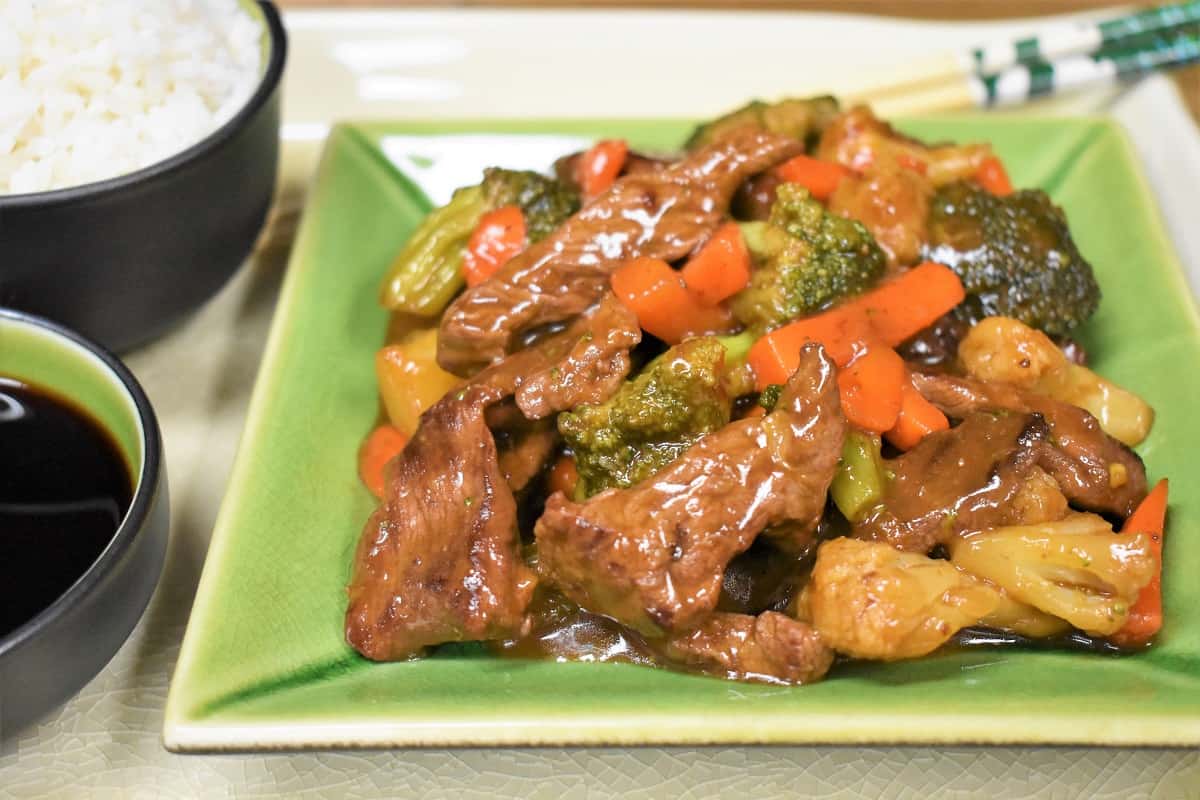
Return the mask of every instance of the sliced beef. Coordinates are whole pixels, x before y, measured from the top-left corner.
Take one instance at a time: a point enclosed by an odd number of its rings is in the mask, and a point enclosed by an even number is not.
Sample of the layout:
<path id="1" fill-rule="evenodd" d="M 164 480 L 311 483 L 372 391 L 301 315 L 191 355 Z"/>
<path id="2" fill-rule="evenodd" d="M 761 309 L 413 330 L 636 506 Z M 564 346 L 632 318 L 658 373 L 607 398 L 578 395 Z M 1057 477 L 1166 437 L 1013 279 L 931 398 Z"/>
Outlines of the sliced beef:
<path id="1" fill-rule="evenodd" d="M 418 655 L 424 647 L 443 642 L 513 637 L 519 633 L 536 578 L 520 558 L 515 491 L 521 491 L 543 468 L 559 442 L 550 414 L 582 402 L 601 402 L 614 393 L 630 369 L 629 351 L 641 338 L 635 317 L 609 293 L 595 308 L 566 327 L 479 373 L 464 387 L 447 395 L 422 416 L 415 436 L 389 468 L 387 497 L 367 523 L 356 553 L 346 624 L 347 640 L 365 656 L 381 661 Z"/>
<path id="2" fill-rule="evenodd" d="M 743 183 L 736 192 L 731 204 L 732 213 L 738 219 L 761 221 L 768 220 L 777 195 L 777 189 L 782 180 L 774 171 L 768 171 L 754 177 Z"/>
<path id="3" fill-rule="evenodd" d="M 464 376 L 501 359 L 520 344 L 523 333 L 567 320 L 596 304 L 607 290 L 610 272 L 622 261 L 638 255 L 674 260 L 686 255 L 707 238 L 725 214 L 734 191 L 743 180 L 801 151 L 801 144 L 792 139 L 751 129 L 739 130 L 661 170 L 622 177 L 608 192 L 591 202 L 558 229 L 504 265 L 492 278 L 464 292 L 444 314 L 439 339 L 439 362 L 450 371 Z"/>
<path id="4" fill-rule="evenodd" d="M 1007 385 L 945 375 L 914 375 L 914 384 L 925 397 L 950 417 L 961 418 L 977 410 L 1008 410 L 1040 414 L 1049 425 L 1051 443 L 1040 449 L 1039 463 L 1056 481 L 1072 504 L 1087 510 L 1128 517 L 1146 495 L 1147 484 L 1144 466 L 1139 456 L 1128 447 L 1104 433 L 1096 419 L 1087 411 L 1045 396 Z"/>
<path id="5" fill-rule="evenodd" d="M 609 292 L 595 310 L 568 328 L 565 338 L 572 343 L 570 349 L 552 364 L 535 371 L 524 380 L 516 394 L 516 402 L 527 417 L 537 419 L 584 404 L 600 404 L 616 392 L 631 369 L 630 352 L 641 340 L 641 332 L 635 315 Z"/>
<path id="6" fill-rule="evenodd" d="M 396 660 L 417 656 L 427 646 L 443 642 L 501 638 L 518 636 L 537 578 L 520 557 L 516 505 L 498 461 L 496 445 L 485 421 L 484 409 L 502 395 L 498 389 L 474 385 L 445 398 L 425 413 L 410 443 L 391 464 L 385 500 L 368 521 L 356 550 L 346 617 L 346 640 L 366 657 L 377 660 Z"/>
<path id="7" fill-rule="evenodd" d="M 559 444 L 558 431 L 552 420 L 544 419 L 517 425 L 494 433 L 498 454 L 499 466 L 513 492 L 520 492 L 540 473 Z"/>
<path id="8" fill-rule="evenodd" d="M 730 679 L 789 684 L 807 684 L 821 679 L 832 665 L 833 652 L 823 644 L 817 633 L 809 624 L 773 611 L 768 611 L 756 616 L 727 613 L 713 613 L 696 629 L 669 638 L 667 645 L 667 654 L 669 658 L 686 666 Z"/>
<path id="9" fill-rule="evenodd" d="M 472 384 L 495 387 L 507 395 L 513 395 L 522 414 L 529 419 L 540 419 L 583 403 L 601 403 L 614 394 L 630 371 L 630 351 L 641 340 L 641 332 L 634 314 L 608 291 L 596 306 L 561 330 L 543 335 L 534 343 L 480 372 L 471 380 Z M 488 415 L 493 427 L 504 426 L 505 412 L 502 405 Z"/>
<path id="10" fill-rule="evenodd" d="M 795 519 L 810 531 L 818 524 L 841 450 L 846 424 L 840 408 L 833 364 L 817 345 L 805 345 L 799 368 L 788 383 L 775 410 L 763 417 L 740 419 L 700 440 L 658 474 L 631 488 L 605 490 L 580 505 L 559 494 L 552 495 L 535 529 L 541 575 L 579 605 L 614 618 L 648 635 L 690 629 L 712 611 L 720 597 L 724 567 L 768 526 Z"/>
<path id="11" fill-rule="evenodd" d="M 1044 443 L 1050 430 L 1040 415 L 1007 413 L 971 413 L 957 427 L 929 435 L 910 451 L 888 462 L 887 469 L 896 476 L 889 483 L 884 503 L 853 527 L 856 538 L 885 542 L 903 551 L 925 553 L 957 532 L 979 530 L 1028 521 L 1016 515 L 1027 504 L 1016 503 L 1037 463 L 1040 444 Z"/>

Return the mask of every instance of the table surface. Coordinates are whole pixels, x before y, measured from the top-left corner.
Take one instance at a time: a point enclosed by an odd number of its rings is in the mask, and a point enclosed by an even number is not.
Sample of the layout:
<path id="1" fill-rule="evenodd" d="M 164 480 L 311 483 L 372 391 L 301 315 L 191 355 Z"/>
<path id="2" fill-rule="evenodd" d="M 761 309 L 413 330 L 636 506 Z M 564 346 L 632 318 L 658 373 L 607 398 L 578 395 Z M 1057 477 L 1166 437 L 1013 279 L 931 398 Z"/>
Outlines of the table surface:
<path id="1" fill-rule="evenodd" d="M 255 255 L 217 297 L 167 337 L 125 357 L 148 391 L 163 429 L 172 493 L 172 538 L 162 582 L 143 620 L 109 667 L 61 710 L 4 744 L 0 756 L 0 797 L 63 796 L 278 796 L 351 797 L 400 793 L 430 797 L 685 796 L 743 793 L 763 798 L 814 792 L 836 797 L 924 797 L 940 787 L 960 796 L 1200 797 L 1200 752 L 1055 748 L 774 748 L 492 749 L 178 757 L 161 749 L 160 734 L 166 689 L 239 436 L 284 268 L 297 213 L 325 128 L 341 117 L 618 116 L 697 115 L 742 101 L 747 76 L 755 76 L 755 94 L 783 94 L 791 77 L 835 57 L 848 31 L 880 59 L 1029 29 L 1030 22 L 857 21 L 833 16 L 691 14 L 686 21 L 693 37 L 769 34 L 766 45 L 738 53 L 738 76 L 700 57 L 687 37 L 674 37 L 661 54 L 691 78 L 665 102 L 653 92 L 623 93 L 621 75 L 585 67 L 571 76 L 585 85 L 587 102 L 573 104 L 550 87 L 534 96 L 509 82 L 481 81 L 537 37 L 551 36 L 583 66 L 619 35 L 634 50 L 661 25 L 677 25 L 679 18 L 658 14 L 479 11 L 390 13 L 301 11 L 287 14 L 292 46 L 285 96 L 285 145 L 279 207 Z M 1171 82 L 1155 77 L 1132 89 L 1062 98 L 1040 108 L 1047 113 L 1109 112 L 1126 126 L 1139 152 L 1195 289 L 1200 283 L 1200 232 L 1194 224 L 1195 186 L 1200 183 L 1200 135 Z M 373 67 L 346 55 L 346 47 L 399 38 L 468 44 L 462 63 L 418 69 L 406 87 L 427 90 L 380 99 L 353 90 Z M 497 50 L 479 44 L 500 26 L 518 39 Z M 671 76 L 641 75 L 648 87 Z M 781 43 L 802 40 L 809 46 L 781 49 Z"/>
<path id="2" fill-rule="evenodd" d="M 985 20 L 1035 17 L 1110 8 L 1114 5 L 1110 0 L 972 0 L 968 2 L 953 0 L 752 0 L 744 3 L 727 0 L 649 0 L 639 3 L 628 0 L 496 0 L 422 0 L 418 4 L 401 0 L 277 0 L 278 5 L 286 9 L 319 8 L 399 8 L 417 5 L 428 7 L 593 7 L 623 7 L 634 6 L 662 9 L 718 9 L 739 8 L 868 14 L 905 18 L 951 20 Z M 1173 71 L 1172 75 L 1193 118 L 1200 123 L 1200 64 Z"/>

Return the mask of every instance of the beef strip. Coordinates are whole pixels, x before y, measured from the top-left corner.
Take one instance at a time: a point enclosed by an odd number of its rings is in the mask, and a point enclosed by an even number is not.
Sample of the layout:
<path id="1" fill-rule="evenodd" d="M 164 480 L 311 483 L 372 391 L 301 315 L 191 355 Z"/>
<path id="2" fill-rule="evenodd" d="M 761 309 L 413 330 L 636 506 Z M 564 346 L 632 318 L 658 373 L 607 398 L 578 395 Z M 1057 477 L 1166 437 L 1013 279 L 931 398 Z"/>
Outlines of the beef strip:
<path id="1" fill-rule="evenodd" d="M 516 352 L 477 374 L 470 383 L 494 387 L 506 394 L 513 394 L 521 412 L 527 419 L 540 419 L 583 403 L 600 403 L 612 396 L 630 371 L 630 351 L 641 340 L 641 332 L 635 315 L 609 292 L 602 296 L 596 306 L 561 330 L 544 336 L 530 346 Z M 503 426 L 507 413 L 499 406 L 488 414 L 492 427 Z"/>
<path id="2" fill-rule="evenodd" d="M 756 616 L 728 613 L 713 613 L 696 629 L 670 637 L 667 643 L 667 654 L 670 659 L 689 667 L 732 679 L 787 684 L 807 684 L 821 679 L 833 663 L 833 652 L 823 644 L 817 633 L 809 624 L 773 611 L 768 611 Z"/>
<path id="3" fill-rule="evenodd" d="M 549 418 L 493 432 L 497 447 L 499 467 L 512 491 L 520 492 L 540 473 L 559 444 L 558 429 Z"/>
<path id="4" fill-rule="evenodd" d="M 427 411 L 411 441 L 391 465 L 385 500 L 367 522 L 355 555 L 346 620 L 346 640 L 363 655 L 374 660 L 397 660 L 419 655 L 426 646 L 443 642 L 500 638 L 519 635 L 537 578 L 520 557 L 516 505 L 498 463 L 497 448 L 484 419 L 485 407 L 502 396 L 497 388 L 475 385 L 448 396 Z"/>
<path id="5" fill-rule="evenodd" d="M 401 659 L 419 654 L 424 647 L 443 642 L 511 637 L 519 633 L 536 579 L 521 558 L 514 491 L 521 491 L 542 469 L 558 443 L 557 429 L 547 417 L 579 402 L 601 402 L 614 393 L 630 369 L 629 349 L 641 338 L 635 317 L 609 293 L 595 308 L 565 328 L 476 375 L 466 386 L 447 395 L 423 415 L 413 439 L 389 467 L 387 496 L 365 527 L 356 554 L 346 621 L 347 641 L 364 655 L 377 660 Z"/>
<path id="6" fill-rule="evenodd" d="M 1017 501 L 1038 461 L 1039 450 L 1036 445 L 1045 441 L 1050 429 L 1040 415 L 977 413 L 969 415 L 956 428 L 930 434 L 911 450 L 886 464 L 895 477 L 889 482 L 884 502 L 853 527 L 857 538 L 885 542 L 903 551 L 925 553 L 957 532 L 980 530 L 1028 521 L 1016 516 L 1028 504 Z"/>
<path id="7" fill-rule="evenodd" d="M 768 220 L 777 195 L 777 189 L 782 180 L 774 171 L 769 171 L 753 177 L 742 184 L 738 189 L 731 203 L 732 214 L 739 219 L 762 221 Z"/>
<path id="8" fill-rule="evenodd" d="M 1008 410 L 1041 414 L 1049 425 L 1051 444 L 1040 449 L 1039 463 L 1056 481 L 1072 504 L 1087 510 L 1128 517 L 1147 494 L 1147 483 L 1143 461 L 1133 450 L 1104 433 L 1096 419 L 1087 411 L 1042 395 L 1007 385 L 945 375 L 913 374 L 914 386 L 930 401 L 950 417 L 961 418 L 977 410 Z"/>
<path id="9" fill-rule="evenodd" d="M 690 629 L 713 610 L 719 599 L 724 569 L 732 558 L 747 548 L 764 527 L 794 519 L 811 531 L 818 524 L 841 451 L 845 430 L 832 362 L 817 345 L 808 344 L 801 351 L 800 366 L 787 385 L 774 411 L 763 417 L 740 419 L 701 439 L 658 474 L 631 488 L 605 490 L 581 504 L 568 501 L 560 492 L 551 496 L 535 528 L 541 576 L 582 607 L 614 618 L 648 635 Z"/>
<path id="10" fill-rule="evenodd" d="M 637 317 L 612 294 L 608 292 L 595 311 L 568 328 L 567 340 L 573 342 L 571 348 L 552 365 L 541 368 L 525 378 L 516 394 L 516 403 L 528 418 L 537 419 L 584 404 L 598 404 L 605 401 L 618 390 L 631 368 L 630 352 L 642 339 Z M 583 332 L 576 334 L 572 332 L 581 327 Z"/>
<path id="11" fill-rule="evenodd" d="M 639 255 L 672 260 L 685 256 L 706 239 L 724 216 L 734 190 L 745 179 L 801 151 L 803 145 L 792 139 L 752 129 L 738 130 L 662 170 L 626 176 L 548 236 L 505 264 L 492 278 L 460 294 L 444 315 L 440 331 L 438 361 L 448 371 L 464 376 L 501 359 L 519 344 L 523 333 L 572 318 L 597 303 L 607 289 L 610 272 L 623 261 Z"/>

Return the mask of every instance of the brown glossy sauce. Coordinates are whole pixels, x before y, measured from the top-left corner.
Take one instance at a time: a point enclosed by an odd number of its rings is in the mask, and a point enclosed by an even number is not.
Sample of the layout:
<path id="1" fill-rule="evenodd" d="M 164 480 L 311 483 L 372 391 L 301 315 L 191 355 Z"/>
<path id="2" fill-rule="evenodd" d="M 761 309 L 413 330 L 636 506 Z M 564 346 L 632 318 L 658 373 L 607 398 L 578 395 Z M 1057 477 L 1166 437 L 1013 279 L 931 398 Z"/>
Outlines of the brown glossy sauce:
<path id="1" fill-rule="evenodd" d="M 529 609 L 532 624 L 528 633 L 520 639 L 489 642 L 487 647 L 498 656 L 521 659 L 592 662 L 620 662 L 687 672 L 699 671 L 667 658 L 664 641 L 649 639 L 607 617 L 582 609 L 552 589 L 539 589 Z M 768 560 L 762 552 L 751 550 L 731 563 L 725 577 L 720 610 L 754 614 L 771 607 L 781 611 L 798 587 L 808 576 L 796 570 L 810 559 L 776 559 L 790 562 L 791 569 L 783 570 Z M 1042 639 L 1035 639 L 991 628 L 967 627 L 958 632 L 940 652 L 997 648 L 1069 651 L 1113 655 L 1131 652 L 1105 639 L 1090 636 L 1077 630 Z"/>
<path id="2" fill-rule="evenodd" d="M 539 588 L 528 611 L 533 625 L 523 638 L 489 643 L 492 652 L 505 657 L 560 661 L 621 662 L 685 671 L 693 671 L 666 658 L 664 640 L 649 639 L 608 617 L 582 609 L 555 590 Z M 758 544 L 733 560 L 726 569 L 718 610 L 754 614 L 769 609 L 779 610 L 786 607 L 796 589 L 806 578 L 812 559 L 807 557 L 788 557 L 776 553 L 768 546 Z"/>
<path id="3" fill-rule="evenodd" d="M 649 666 L 667 666 L 654 647 L 642 636 L 609 618 L 583 610 L 554 591 L 539 590 L 529 610 L 533 622 L 529 633 L 520 639 L 490 643 L 491 651 L 506 657 L 563 661 L 609 662 L 616 661 Z"/>
<path id="4" fill-rule="evenodd" d="M 1145 648 L 1125 649 L 1104 638 L 1094 637 L 1080 631 L 1076 630 L 1045 638 L 1035 639 L 1010 632 L 987 628 L 969 627 L 961 630 L 951 640 L 950 646 L 961 648 L 1018 648 L 1044 650 L 1057 650 L 1109 654 L 1118 654 Z"/>
<path id="5" fill-rule="evenodd" d="M 102 427 L 66 398 L 0 376 L 0 636 L 11 632 L 51 604 L 86 571 L 110 542 L 130 504 L 133 490 L 130 472 L 115 443 Z"/>

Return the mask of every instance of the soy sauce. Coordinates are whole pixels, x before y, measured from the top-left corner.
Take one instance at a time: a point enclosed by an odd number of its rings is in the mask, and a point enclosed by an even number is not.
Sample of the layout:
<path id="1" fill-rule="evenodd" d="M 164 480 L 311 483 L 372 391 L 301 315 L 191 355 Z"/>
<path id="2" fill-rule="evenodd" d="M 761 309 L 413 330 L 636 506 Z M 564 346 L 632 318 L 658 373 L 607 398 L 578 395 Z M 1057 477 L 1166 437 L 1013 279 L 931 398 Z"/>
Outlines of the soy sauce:
<path id="1" fill-rule="evenodd" d="M 27 622 L 61 596 L 95 561 L 113 537 L 130 504 L 133 490 L 130 472 L 113 439 L 96 421 L 67 399 L 38 388 L 0 376 L 0 637 Z"/>

